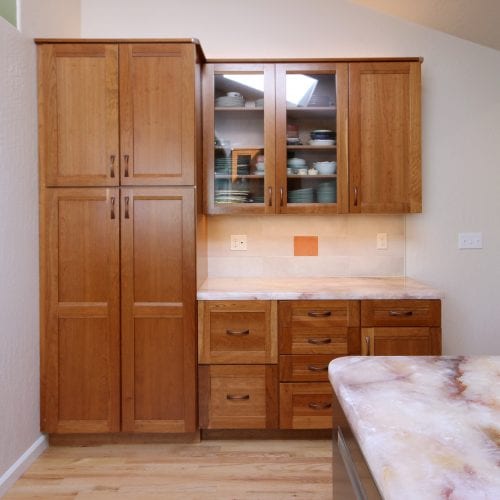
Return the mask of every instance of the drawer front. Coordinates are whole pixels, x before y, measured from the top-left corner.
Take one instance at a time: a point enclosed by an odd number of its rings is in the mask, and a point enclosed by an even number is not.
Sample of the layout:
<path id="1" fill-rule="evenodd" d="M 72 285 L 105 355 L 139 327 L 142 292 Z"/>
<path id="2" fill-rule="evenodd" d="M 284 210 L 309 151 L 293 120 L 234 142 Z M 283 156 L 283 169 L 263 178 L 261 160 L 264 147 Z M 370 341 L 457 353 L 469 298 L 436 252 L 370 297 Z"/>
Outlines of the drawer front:
<path id="1" fill-rule="evenodd" d="M 285 429 L 327 429 L 332 428 L 332 405 L 333 393 L 329 383 L 280 383 L 280 428 Z"/>
<path id="2" fill-rule="evenodd" d="M 278 419 L 277 396 L 277 366 L 269 365 L 213 365 L 213 366 L 199 366 L 200 420 L 200 427 L 210 429 L 234 429 L 238 428 L 253 429 L 277 428 Z"/>
<path id="3" fill-rule="evenodd" d="M 327 354 L 336 355 L 359 354 L 360 350 L 359 339 L 359 301 L 279 301 L 279 336 L 280 354 Z"/>
<path id="4" fill-rule="evenodd" d="M 322 355 L 280 355 L 280 382 L 328 382 L 328 366 L 330 361 L 337 356 L 329 355 L 320 354 Z"/>
<path id="5" fill-rule="evenodd" d="M 361 322 L 362 326 L 432 326 L 439 327 L 441 324 L 441 300 L 367 300 L 361 302 Z"/>
<path id="6" fill-rule="evenodd" d="M 231 363 L 244 364 L 267 363 L 277 363 L 277 349 L 276 302 L 266 301 L 206 301 L 200 302 L 199 313 L 199 359 L 201 363 Z"/>

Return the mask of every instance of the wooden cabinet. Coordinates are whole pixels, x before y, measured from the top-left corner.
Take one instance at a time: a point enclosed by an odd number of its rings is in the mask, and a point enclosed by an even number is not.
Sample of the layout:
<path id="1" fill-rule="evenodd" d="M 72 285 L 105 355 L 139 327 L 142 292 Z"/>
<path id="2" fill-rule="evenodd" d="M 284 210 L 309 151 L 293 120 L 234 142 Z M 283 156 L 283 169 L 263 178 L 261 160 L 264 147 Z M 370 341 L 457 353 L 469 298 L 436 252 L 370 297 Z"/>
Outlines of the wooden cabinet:
<path id="1" fill-rule="evenodd" d="M 336 357 L 344 355 L 355 355 L 360 353 L 359 324 L 359 301 L 327 301 L 315 300 L 313 301 L 279 301 L 280 396 L 280 428 L 286 429 L 331 428 L 332 422 L 332 391 L 328 379 L 328 363 Z"/>
<path id="2" fill-rule="evenodd" d="M 196 252 L 197 191 L 195 183 L 200 181 L 201 160 L 200 57 L 195 43 L 188 41 L 156 43 L 131 43 L 111 41 L 106 43 L 39 42 L 40 161 L 41 223 L 41 339 L 42 431 L 52 433 L 138 432 L 194 432 L 197 428 L 196 403 Z"/>
<path id="3" fill-rule="evenodd" d="M 41 232 L 44 239 L 41 248 L 41 290 L 43 306 L 41 310 L 41 356 L 42 360 L 41 387 L 41 425 L 43 431 L 51 433 L 94 432 L 114 432 L 120 429 L 120 374 L 119 229 L 118 188 L 73 189 L 66 188 L 43 191 L 41 201 Z"/>
<path id="4" fill-rule="evenodd" d="M 354 62 L 349 65 L 349 211 L 367 213 L 396 213 L 421 212 L 421 139 L 420 62 Z"/>
<path id="5" fill-rule="evenodd" d="M 210 429 L 224 428 L 269 429 L 278 427 L 278 378 L 277 355 L 277 305 L 275 301 L 251 301 L 199 301 L 198 330 L 199 366 L 198 370 L 199 384 L 200 427 Z"/>
<path id="6" fill-rule="evenodd" d="M 204 144 L 206 189 L 205 209 L 207 213 L 402 213 L 421 211 L 421 162 L 420 59 L 361 62 L 344 61 L 259 63 L 227 63 L 207 64 L 204 70 Z"/>
<path id="7" fill-rule="evenodd" d="M 194 165 L 196 152 L 195 70 L 197 59 L 196 45 L 192 43 L 55 43 L 39 45 L 40 147 L 41 183 L 46 186 L 181 185 L 193 185 L 195 181 Z"/>
<path id="8" fill-rule="evenodd" d="M 195 196 L 193 187 L 164 187 L 123 188 L 121 194 L 122 206 L 121 259 L 122 311 L 122 395 L 123 404 L 122 427 L 125 432 L 193 432 L 196 428 L 196 362 L 195 333 L 196 329 L 195 286 Z"/>
<path id="9" fill-rule="evenodd" d="M 367 300 L 361 302 L 361 338 L 362 354 L 367 355 L 441 355 L 441 300 Z"/>

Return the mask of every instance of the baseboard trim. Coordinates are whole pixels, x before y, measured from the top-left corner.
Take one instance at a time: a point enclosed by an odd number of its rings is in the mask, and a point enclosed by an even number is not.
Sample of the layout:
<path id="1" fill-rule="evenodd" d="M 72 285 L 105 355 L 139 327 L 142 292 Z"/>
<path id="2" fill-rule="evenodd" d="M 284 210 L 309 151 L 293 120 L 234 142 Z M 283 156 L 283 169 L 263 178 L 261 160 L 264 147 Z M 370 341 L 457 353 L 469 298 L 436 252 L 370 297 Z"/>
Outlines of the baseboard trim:
<path id="1" fill-rule="evenodd" d="M 0 497 L 6 494 L 10 488 L 38 457 L 48 446 L 48 440 L 46 436 L 42 435 L 23 453 L 5 473 L 0 476 Z"/>

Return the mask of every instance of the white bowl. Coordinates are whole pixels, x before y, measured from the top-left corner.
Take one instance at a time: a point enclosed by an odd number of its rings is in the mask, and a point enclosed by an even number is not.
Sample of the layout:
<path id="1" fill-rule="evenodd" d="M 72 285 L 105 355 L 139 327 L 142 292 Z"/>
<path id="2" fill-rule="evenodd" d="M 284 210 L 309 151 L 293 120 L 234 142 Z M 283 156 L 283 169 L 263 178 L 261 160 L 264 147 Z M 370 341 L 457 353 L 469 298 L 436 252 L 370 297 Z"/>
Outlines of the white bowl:
<path id="1" fill-rule="evenodd" d="M 323 175 L 327 175 L 334 174 L 336 171 L 337 164 L 333 161 L 325 161 L 321 162 L 316 162 L 315 161 L 314 166 L 318 171 L 319 173 Z"/>
<path id="2" fill-rule="evenodd" d="M 297 167 L 304 166 L 306 163 L 304 159 L 300 158 L 291 158 L 287 161 L 287 165 Z"/>

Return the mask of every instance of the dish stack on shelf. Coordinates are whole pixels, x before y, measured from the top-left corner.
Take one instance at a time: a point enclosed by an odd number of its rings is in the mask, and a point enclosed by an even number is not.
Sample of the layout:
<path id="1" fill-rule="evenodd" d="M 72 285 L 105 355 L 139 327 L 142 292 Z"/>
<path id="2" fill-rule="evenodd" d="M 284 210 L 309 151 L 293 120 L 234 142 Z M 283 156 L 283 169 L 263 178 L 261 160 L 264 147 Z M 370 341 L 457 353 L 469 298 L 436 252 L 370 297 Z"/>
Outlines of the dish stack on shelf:
<path id="1" fill-rule="evenodd" d="M 335 203 L 337 195 L 336 183 L 332 181 L 326 181 L 328 182 L 323 182 L 318 185 L 316 193 L 317 201 L 319 203 Z"/>
<path id="2" fill-rule="evenodd" d="M 318 129 L 314 130 L 310 133 L 311 139 L 309 142 L 310 145 L 315 146 L 331 146 L 336 144 L 336 134 L 334 131 L 326 129 Z"/>
<path id="3" fill-rule="evenodd" d="M 288 125 L 287 123 L 287 145 L 300 145 L 302 144 L 299 136 L 299 129 L 297 125 L 289 123 Z"/>
<path id="4" fill-rule="evenodd" d="M 232 157 L 215 157 L 215 173 L 221 175 L 232 175 Z M 237 167 L 237 175 L 248 175 L 250 171 L 249 168 L 249 161 L 239 156 Z"/>
<path id="5" fill-rule="evenodd" d="M 242 95 L 236 92 L 228 92 L 227 95 L 218 97 L 215 100 L 215 107 L 244 107 L 245 103 L 245 100 Z"/>
<path id="6" fill-rule="evenodd" d="M 313 203 L 314 199 L 314 192 L 313 188 L 304 188 L 298 189 L 288 191 L 288 203 Z"/>
<path id="7" fill-rule="evenodd" d="M 257 155 L 257 161 L 255 165 L 255 175 L 264 175 L 265 173 L 265 168 L 264 157 L 263 155 L 259 155 L 258 157 Z"/>
<path id="8" fill-rule="evenodd" d="M 247 203 L 250 191 L 246 190 L 229 189 L 225 190 L 219 190 L 215 192 L 215 203 L 225 203 L 229 204 L 238 203 Z"/>

